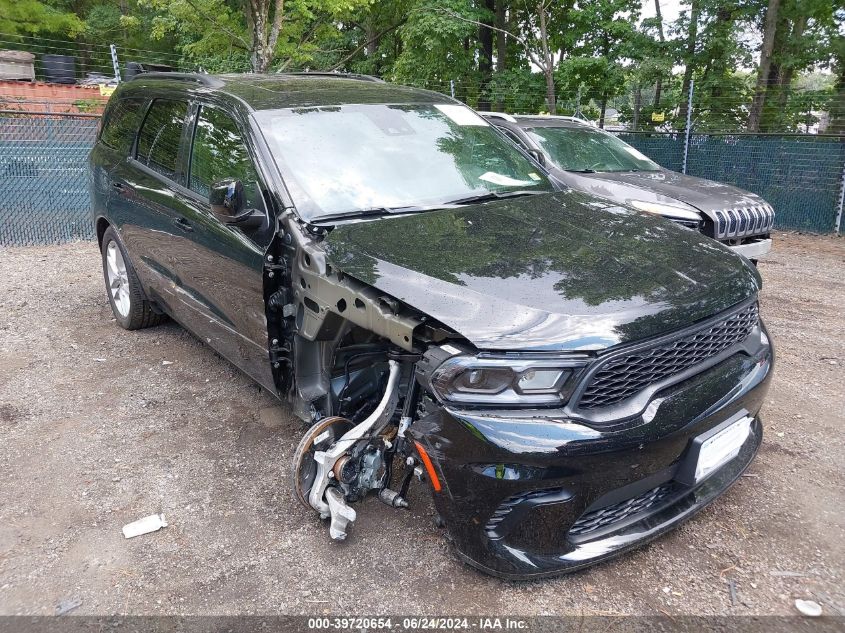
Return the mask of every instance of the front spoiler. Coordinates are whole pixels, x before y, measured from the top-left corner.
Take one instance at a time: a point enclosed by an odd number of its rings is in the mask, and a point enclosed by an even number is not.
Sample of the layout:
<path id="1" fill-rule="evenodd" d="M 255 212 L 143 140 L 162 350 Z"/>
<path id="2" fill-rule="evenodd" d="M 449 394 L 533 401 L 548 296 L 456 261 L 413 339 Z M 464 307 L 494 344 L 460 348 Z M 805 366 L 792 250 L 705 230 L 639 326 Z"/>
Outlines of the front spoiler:
<path id="1" fill-rule="evenodd" d="M 762 258 L 770 252 L 772 246 L 772 242 L 771 238 L 767 238 L 739 245 L 728 245 L 728 247 L 735 252 L 745 257 L 750 260 L 754 260 Z"/>
<path id="2" fill-rule="evenodd" d="M 762 442 L 762 424 L 757 417 L 752 427 L 752 432 L 744 445 L 740 454 L 701 483 L 663 509 L 603 538 L 578 544 L 571 551 L 558 556 L 529 554 L 525 552 L 519 552 L 526 569 L 524 573 L 510 573 L 488 567 L 457 550 L 459 557 L 470 565 L 488 574 L 508 580 L 530 580 L 570 573 L 614 557 L 641 546 L 659 537 L 692 517 L 725 492 L 738 480 L 752 462 Z M 537 571 L 528 571 L 533 566 Z"/>

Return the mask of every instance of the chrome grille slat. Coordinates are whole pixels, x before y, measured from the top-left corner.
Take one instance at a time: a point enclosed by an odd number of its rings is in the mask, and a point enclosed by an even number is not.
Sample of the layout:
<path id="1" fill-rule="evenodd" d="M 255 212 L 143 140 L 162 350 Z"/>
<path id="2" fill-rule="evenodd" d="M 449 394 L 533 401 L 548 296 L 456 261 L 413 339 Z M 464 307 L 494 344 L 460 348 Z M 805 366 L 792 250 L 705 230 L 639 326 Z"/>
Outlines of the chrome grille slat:
<path id="1" fill-rule="evenodd" d="M 762 224 L 764 216 L 764 212 L 761 206 L 754 208 L 754 221 L 753 232 L 755 233 L 759 232 L 762 227 Z"/>
<path id="2" fill-rule="evenodd" d="M 754 303 L 709 326 L 668 342 L 618 356 L 609 357 L 588 379 L 588 383 L 578 399 L 577 409 L 593 409 L 612 405 L 631 398 L 647 387 L 686 370 L 718 354 L 746 338 L 758 323 L 758 305 Z"/>
<path id="3" fill-rule="evenodd" d="M 717 218 L 716 237 L 719 239 L 723 239 L 727 232 L 727 222 L 726 218 L 725 211 L 717 211 L 716 214 Z"/>
<path id="4" fill-rule="evenodd" d="M 770 205 L 764 204 L 759 206 L 739 207 L 715 211 L 716 219 L 716 226 L 714 232 L 717 239 L 731 239 L 768 233 L 772 229 L 774 221 L 774 211 Z"/>
<path id="5" fill-rule="evenodd" d="M 739 208 L 738 211 L 739 216 L 738 235 L 743 235 L 747 234 L 748 221 L 749 217 L 747 208 Z"/>

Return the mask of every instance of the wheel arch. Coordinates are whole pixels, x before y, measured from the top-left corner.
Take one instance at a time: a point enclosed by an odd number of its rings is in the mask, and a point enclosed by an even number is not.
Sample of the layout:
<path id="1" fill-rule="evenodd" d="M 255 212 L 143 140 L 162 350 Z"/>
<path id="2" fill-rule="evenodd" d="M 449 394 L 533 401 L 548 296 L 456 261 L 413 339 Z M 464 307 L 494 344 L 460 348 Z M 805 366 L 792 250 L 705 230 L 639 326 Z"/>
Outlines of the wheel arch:
<path id="1" fill-rule="evenodd" d="M 106 231 L 111 225 L 111 224 L 106 218 L 102 217 L 98 217 L 95 224 L 96 234 L 99 249 L 102 250 L 103 242 L 103 238 Z"/>

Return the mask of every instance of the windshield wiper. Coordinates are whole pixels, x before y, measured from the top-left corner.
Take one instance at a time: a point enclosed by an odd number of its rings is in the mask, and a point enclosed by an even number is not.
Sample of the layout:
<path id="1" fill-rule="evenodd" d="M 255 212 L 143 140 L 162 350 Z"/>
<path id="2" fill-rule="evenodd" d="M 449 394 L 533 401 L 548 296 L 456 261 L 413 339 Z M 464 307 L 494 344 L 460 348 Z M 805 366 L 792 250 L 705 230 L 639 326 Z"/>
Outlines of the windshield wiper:
<path id="1" fill-rule="evenodd" d="M 593 169 L 565 169 L 564 171 L 572 173 L 597 173 L 597 171 Z"/>
<path id="2" fill-rule="evenodd" d="M 395 215 L 443 209 L 454 206 L 448 203 L 428 206 L 413 205 L 392 207 L 383 206 L 381 207 L 374 207 L 324 215 L 318 217 L 310 221 L 311 224 L 315 224 L 330 223 L 337 220 L 346 220 L 371 217 L 381 217 L 389 215 Z"/>
<path id="3" fill-rule="evenodd" d="M 491 192 L 430 205 L 412 205 L 392 207 L 380 206 L 323 215 L 308 221 L 312 224 L 318 224 L 331 223 L 338 220 L 348 220 L 372 217 L 382 217 L 390 215 L 408 214 L 429 211 L 453 209 L 465 204 L 546 193 L 552 193 L 548 191 L 520 190 L 507 192 Z"/>
<path id="4" fill-rule="evenodd" d="M 446 205 L 460 205 L 483 202 L 496 200 L 510 198 L 547 193 L 553 193 L 547 190 L 535 191 L 537 190 L 517 190 L 519 191 L 499 192 L 489 192 L 472 196 L 457 199 L 449 201 Z"/>

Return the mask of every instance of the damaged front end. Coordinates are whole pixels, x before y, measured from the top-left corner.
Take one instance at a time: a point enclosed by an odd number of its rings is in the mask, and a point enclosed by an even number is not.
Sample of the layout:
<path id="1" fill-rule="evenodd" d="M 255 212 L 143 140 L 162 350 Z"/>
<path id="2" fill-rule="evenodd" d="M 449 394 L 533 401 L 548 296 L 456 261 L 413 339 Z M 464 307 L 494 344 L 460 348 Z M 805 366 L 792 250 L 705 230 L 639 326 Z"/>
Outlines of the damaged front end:
<path id="1" fill-rule="evenodd" d="M 734 280 L 720 296 L 709 292 L 686 274 L 677 277 L 692 291 L 670 295 L 667 281 L 649 296 L 642 289 L 654 279 L 647 270 L 631 276 L 624 290 L 644 303 L 635 310 L 585 317 L 564 309 L 544 314 L 538 300 L 530 307 L 514 302 L 500 266 L 491 273 L 458 274 L 459 285 L 391 262 L 395 252 L 367 257 L 360 238 L 385 229 L 373 223 L 330 229 L 304 223 L 291 213 L 281 215 L 277 236 L 266 256 L 265 285 L 271 356 L 279 392 L 287 396 L 299 416 L 311 425 L 296 450 L 292 476 L 297 499 L 329 522 L 331 538 L 344 541 L 356 516 L 353 504 L 371 493 L 393 509 L 407 507 L 407 490 L 415 478 L 429 482 L 438 514 L 461 558 L 485 572 L 513 579 L 540 577 L 575 570 L 621 553 L 658 536 L 695 513 L 729 487 L 752 461 L 763 435 L 758 415 L 771 376 L 772 347 L 757 310 L 755 279 L 738 259 L 722 259 L 704 242 L 693 243 L 710 267 L 722 266 Z M 394 228 L 413 222 L 417 233 L 426 218 L 385 220 Z M 596 287 L 602 287 L 607 269 L 595 264 Z M 436 266 L 419 251 L 405 257 Z M 455 309 L 457 297 L 469 316 Z M 559 282 L 557 298 L 567 296 Z"/>
<path id="2" fill-rule="evenodd" d="M 330 521 L 330 536 L 335 540 L 344 540 L 356 515 L 350 504 L 373 492 L 389 507 L 407 508 L 406 494 L 413 477 L 424 479 L 424 467 L 405 433 L 417 414 L 419 394 L 415 365 L 428 345 L 444 340 L 452 334 L 390 296 L 380 292 L 330 266 L 320 245 L 326 231 L 303 223 L 290 213 L 280 216 L 277 233 L 265 256 L 265 289 L 270 357 L 277 388 L 291 403 L 297 416 L 312 425 L 303 437 L 295 453 L 292 476 L 297 500 Z M 403 473 L 394 486 L 394 464 L 402 465 Z"/>

